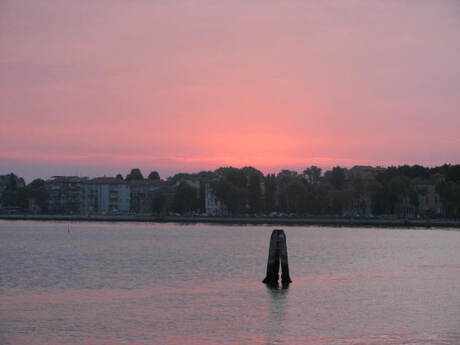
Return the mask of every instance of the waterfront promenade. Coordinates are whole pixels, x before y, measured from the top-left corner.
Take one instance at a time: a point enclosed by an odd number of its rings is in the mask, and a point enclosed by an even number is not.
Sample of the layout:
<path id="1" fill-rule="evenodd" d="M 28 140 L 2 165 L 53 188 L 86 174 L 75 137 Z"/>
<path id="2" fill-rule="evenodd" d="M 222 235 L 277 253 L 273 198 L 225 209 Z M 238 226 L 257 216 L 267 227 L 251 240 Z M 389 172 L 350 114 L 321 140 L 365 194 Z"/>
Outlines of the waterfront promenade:
<path id="1" fill-rule="evenodd" d="M 375 218 L 326 217 L 310 217 L 306 218 L 288 217 L 218 217 L 196 216 L 169 216 L 161 217 L 141 215 L 34 215 L 0 215 L 0 219 L 7 220 L 59 221 L 80 221 L 131 222 L 194 223 L 228 224 L 269 225 L 305 225 L 358 227 L 362 226 L 381 227 L 419 227 L 423 228 L 440 227 L 460 228 L 460 219 L 397 219 Z"/>

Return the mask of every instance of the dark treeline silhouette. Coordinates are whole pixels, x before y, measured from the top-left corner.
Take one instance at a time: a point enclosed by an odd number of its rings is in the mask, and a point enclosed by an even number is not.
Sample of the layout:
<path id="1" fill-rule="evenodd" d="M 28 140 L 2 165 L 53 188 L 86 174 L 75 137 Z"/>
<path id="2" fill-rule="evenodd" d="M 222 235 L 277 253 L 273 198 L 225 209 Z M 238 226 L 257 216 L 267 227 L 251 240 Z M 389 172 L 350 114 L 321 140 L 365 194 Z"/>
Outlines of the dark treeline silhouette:
<path id="1" fill-rule="evenodd" d="M 15 174 L 11 173 L 7 175 L 0 176 L 0 206 L 4 208 L 8 208 L 25 209 L 29 207 L 30 200 L 40 207 L 45 208 L 48 200 L 48 193 L 45 181 L 41 179 L 36 179 L 27 185 L 25 183 L 23 179 L 18 177 Z"/>
<path id="2" fill-rule="evenodd" d="M 231 167 L 223 167 L 213 171 L 204 171 L 197 173 L 179 173 L 162 181 L 157 171 L 152 171 L 145 179 L 140 169 L 134 169 L 124 178 L 119 173 L 116 178 L 128 184 L 138 181 L 147 181 L 144 183 L 157 183 L 159 187 L 145 197 L 149 199 L 148 208 L 152 214 L 201 214 L 227 216 L 317 216 L 321 215 L 336 216 L 372 217 L 378 216 L 419 217 L 460 217 L 460 165 L 445 165 L 435 167 L 425 167 L 418 165 L 391 166 L 386 168 L 363 166 L 356 166 L 349 169 L 336 166 L 325 172 L 315 166 L 308 167 L 304 171 L 282 170 L 278 173 L 265 175 L 260 171 L 252 167 L 237 168 Z M 38 178 L 27 185 L 14 174 L 2 176 L 0 191 L 0 203 L 2 208 L 12 208 L 27 209 L 31 203 L 43 212 L 46 212 L 48 193 L 47 182 Z"/>

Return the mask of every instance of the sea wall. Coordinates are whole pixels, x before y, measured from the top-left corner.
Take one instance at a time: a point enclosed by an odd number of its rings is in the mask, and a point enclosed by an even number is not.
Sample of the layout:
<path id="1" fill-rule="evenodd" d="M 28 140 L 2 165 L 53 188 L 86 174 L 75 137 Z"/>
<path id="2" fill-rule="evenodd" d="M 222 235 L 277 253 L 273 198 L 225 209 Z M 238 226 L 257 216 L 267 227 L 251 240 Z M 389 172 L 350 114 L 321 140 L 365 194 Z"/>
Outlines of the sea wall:
<path id="1" fill-rule="evenodd" d="M 123 215 L 93 215 L 89 216 L 77 215 L 0 215 L 0 219 L 7 220 L 59 221 L 93 221 L 126 222 L 158 222 L 189 223 L 215 223 L 219 224 L 278 225 L 306 225 L 360 227 L 419 227 L 423 228 L 436 227 L 443 227 L 460 228 L 460 220 L 456 219 L 393 219 L 371 218 L 345 218 L 341 217 L 333 218 L 322 217 L 296 218 L 253 217 L 191 217 L 169 216 L 165 217 L 145 216 Z"/>

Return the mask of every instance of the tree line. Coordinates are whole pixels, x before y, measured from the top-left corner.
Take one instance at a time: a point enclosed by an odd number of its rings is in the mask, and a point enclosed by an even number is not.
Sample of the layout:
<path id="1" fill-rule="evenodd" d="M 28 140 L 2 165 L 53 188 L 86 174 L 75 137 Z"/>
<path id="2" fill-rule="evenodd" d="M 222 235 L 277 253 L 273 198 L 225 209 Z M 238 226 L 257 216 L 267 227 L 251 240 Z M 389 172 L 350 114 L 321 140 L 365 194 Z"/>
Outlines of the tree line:
<path id="1" fill-rule="evenodd" d="M 226 207 L 229 215 L 255 214 L 266 215 L 276 214 L 291 215 L 325 215 L 376 216 L 381 215 L 458 217 L 460 209 L 460 165 L 446 165 L 430 167 L 402 165 L 379 169 L 375 175 L 367 178 L 353 175 L 350 170 L 338 166 L 323 172 L 321 168 L 314 166 L 309 167 L 300 172 L 289 170 L 282 170 L 278 173 L 265 175 L 260 171 L 252 167 L 237 168 L 231 167 L 224 167 L 216 170 L 194 174 L 178 174 L 169 179 L 178 181 L 197 180 L 201 182 L 200 192 L 182 182 L 171 206 L 172 210 L 179 213 L 190 212 L 205 212 L 204 184 L 210 186 L 217 199 Z M 439 209 L 421 208 L 421 199 L 429 197 L 438 199 Z"/>
<path id="2" fill-rule="evenodd" d="M 315 166 L 306 167 L 302 172 L 291 170 L 282 170 L 276 174 L 264 174 L 258 169 L 251 167 L 236 168 L 232 167 L 223 167 L 213 171 L 204 171 L 196 173 L 179 173 L 162 181 L 158 172 L 152 171 L 145 179 L 140 169 L 133 169 L 124 177 L 119 173 L 116 178 L 127 181 L 140 180 L 154 180 L 163 182 L 171 187 L 169 195 L 161 188 L 150 196 L 151 212 L 155 214 L 174 212 L 179 214 L 206 213 L 206 191 L 210 191 L 223 206 L 228 215 L 327 215 L 380 216 L 378 215 L 460 217 L 460 165 L 446 164 L 438 167 L 425 167 L 418 165 L 405 165 L 382 168 L 372 176 L 364 178 L 352 174 L 352 170 L 337 166 L 325 171 Z M 31 200 L 42 209 L 46 210 L 48 195 L 45 180 L 37 179 L 22 188 L 18 186 L 16 175 L 10 174 L 9 182 L 4 184 L 0 199 L 1 207 L 14 207 L 26 209 Z M 439 199 L 440 209 L 421 209 L 421 201 L 429 196 L 431 189 L 431 195 Z"/>

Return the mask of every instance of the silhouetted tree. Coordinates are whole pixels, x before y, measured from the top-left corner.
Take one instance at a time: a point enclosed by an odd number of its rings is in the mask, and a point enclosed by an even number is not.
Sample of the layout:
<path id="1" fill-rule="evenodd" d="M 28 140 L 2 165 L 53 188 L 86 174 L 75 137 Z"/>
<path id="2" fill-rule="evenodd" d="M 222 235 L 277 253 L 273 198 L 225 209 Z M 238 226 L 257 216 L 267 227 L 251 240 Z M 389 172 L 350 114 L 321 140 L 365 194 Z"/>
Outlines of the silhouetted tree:
<path id="1" fill-rule="evenodd" d="M 460 186 L 455 183 L 451 181 L 440 181 L 436 186 L 436 190 L 439 195 L 443 205 L 443 212 L 445 216 L 452 216 L 457 215 L 458 211 L 460 207 Z"/>
<path id="2" fill-rule="evenodd" d="M 153 195 L 152 202 L 152 213 L 155 214 L 159 215 L 164 214 L 166 213 L 167 205 L 167 199 L 163 192 L 159 191 Z"/>
<path id="3" fill-rule="evenodd" d="M 366 213 L 366 209 L 365 198 L 367 194 L 366 186 L 366 182 L 362 178 L 358 177 L 352 177 L 350 181 L 349 187 L 351 191 L 352 195 L 352 201 L 353 211 L 359 215 L 363 215 Z"/>
<path id="4" fill-rule="evenodd" d="M 308 213 L 316 215 L 328 213 L 329 207 L 329 199 L 330 195 L 329 195 L 331 187 L 327 184 L 323 183 L 318 183 L 310 187 L 312 191 L 311 197 L 312 199 L 309 203 L 309 207 L 307 210 Z"/>
<path id="5" fill-rule="evenodd" d="M 280 202 L 280 206 L 281 210 L 287 213 L 291 213 L 298 214 L 306 212 L 308 201 L 308 191 L 304 184 L 298 179 L 292 179 L 290 182 L 281 186 L 279 192 Z"/>
<path id="6" fill-rule="evenodd" d="M 373 214 L 389 214 L 393 213 L 393 201 L 391 197 L 390 193 L 387 187 L 381 182 L 377 181 L 369 182 L 369 190 L 371 194 L 372 202 L 372 210 Z"/>
<path id="7" fill-rule="evenodd" d="M 148 176 L 148 180 L 159 180 L 160 178 L 160 176 L 158 172 L 156 171 L 152 171 Z"/>
<path id="8" fill-rule="evenodd" d="M 224 167 L 216 170 L 215 173 L 217 179 L 211 183 L 212 188 L 216 196 L 221 202 L 227 206 L 228 211 L 232 214 L 240 214 L 246 211 L 248 193 L 247 192 L 247 187 L 248 181 L 246 175 L 243 170 L 232 167 Z"/>
<path id="9" fill-rule="evenodd" d="M 224 179 L 234 186 L 237 187 L 241 188 L 245 188 L 247 184 L 247 180 L 245 175 L 243 171 L 239 169 L 231 167 L 225 167 L 227 168 L 222 168 L 218 169 L 223 175 Z"/>
<path id="10" fill-rule="evenodd" d="M 336 189 L 340 190 L 344 188 L 346 177 L 346 169 L 336 166 L 338 167 L 334 167 L 330 172 L 329 170 L 325 176 L 331 185 Z"/>
<path id="11" fill-rule="evenodd" d="M 253 173 L 249 176 L 248 194 L 248 198 L 249 208 L 250 212 L 255 213 L 259 213 L 262 208 L 262 193 L 261 186 L 262 178 L 259 174 Z"/>
<path id="12" fill-rule="evenodd" d="M 306 196 L 307 190 L 304 184 L 302 183 L 303 177 L 295 171 L 287 170 L 282 170 L 277 176 L 277 195 L 279 210 L 283 212 L 290 213 L 297 213 L 301 212 L 307 208 L 302 203 L 306 203 Z"/>
<path id="13" fill-rule="evenodd" d="M 389 192 L 390 199 L 392 203 L 392 213 L 396 213 L 398 205 L 405 201 L 409 197 L 410 189 L 410 179 L 404 176 L 395 176 L 390 179 L 388 184 Z"/>
<path id="14" fill-rule="evenodd" d="M 277 189 L 276 176 L 273 174 L 268 174 L 265 178 L 265 212 L 268 213 L 275 211 L 276 207 L 276 197 Z"/>
<path id="15" fill-rule="evenodd" d="M 140 169 L 136 168 L 133 168 L 130 173 L 126 176 L 126 181 L 137 180 L 142 180 L 144 179 Z"/>
<path id="16" fill-rule="evenodd" d="M 245 166 L 247 167 L 243 167 L 241 170 L 246 177 L 248 178 L 253 175 L 257 175 L 261 177 L 263 177 L 263 173 L 259 170 L 255 168 L 250 166 Z"/>
<path id="17" fill-rule="evenodd" d="M 331 212 L 332 214 L 341 215 L 344 211 L 350 204 L 352 199 L 352 195 L 351 191 L 345 190 L 333 190 L 330 194 L 330 202 Z"/>
<path id="18" fill-rule="evenodd" d="M 0 196 L 1 197 L 0 202 L 4 207 L 10 207 L 27 208 L 27 191 L 23 186 L 25 181 L 21 178 L 18 178 L 15 174 L 11 173 L 8 176 L 8 181 L 6 186 L 3 192 Z"/>
<path id="19" fill-rule="evenodd" d="M 179 185 L 175 194 L 172 207 L 174 211 L 182 214 L 188 212 L 197 211 L 200 207 L 199 195 L 199 191 L 185 182 L 181 182 Z"/>
<path id="20" fill-rule="evenodd" d="M 174 183 L 186 180 L 190 180 L 194 178 L 194 176 L 193 174 L 185 173 L 178 173 L 173 176 L 168 177 L 167 180 Z"/>
<path id="21" fill-rule="evenodd" d="M 314 166 L 310 166 L 312 167 L 306 168 L 303 172 L 303 174 L 307 181 L 311 184 L 316 184 L 320 182 L 321 175 L 322 169 L 318 167 Z"/>
<path id="22" fill-rule="evenodd" d="M 46 208 L 49 196 L 49 194 L 46 188 L 46 184 L 44 180 L 40 179 L 34 179 L 27 187 L 27 196 L 29 199 L 33 199 L 34 201 L 37 205 L 42 211 Z"/>
<path id="23" fill-rule="evenodd" d="M 454 182 L 459 185 L 460 185 L 460 165 L 456 165 L 444 164 L 443 166 L 437 167 L 431 169 L 431 173 L 434 174 L 441 174 L 447 182 Z"/>

